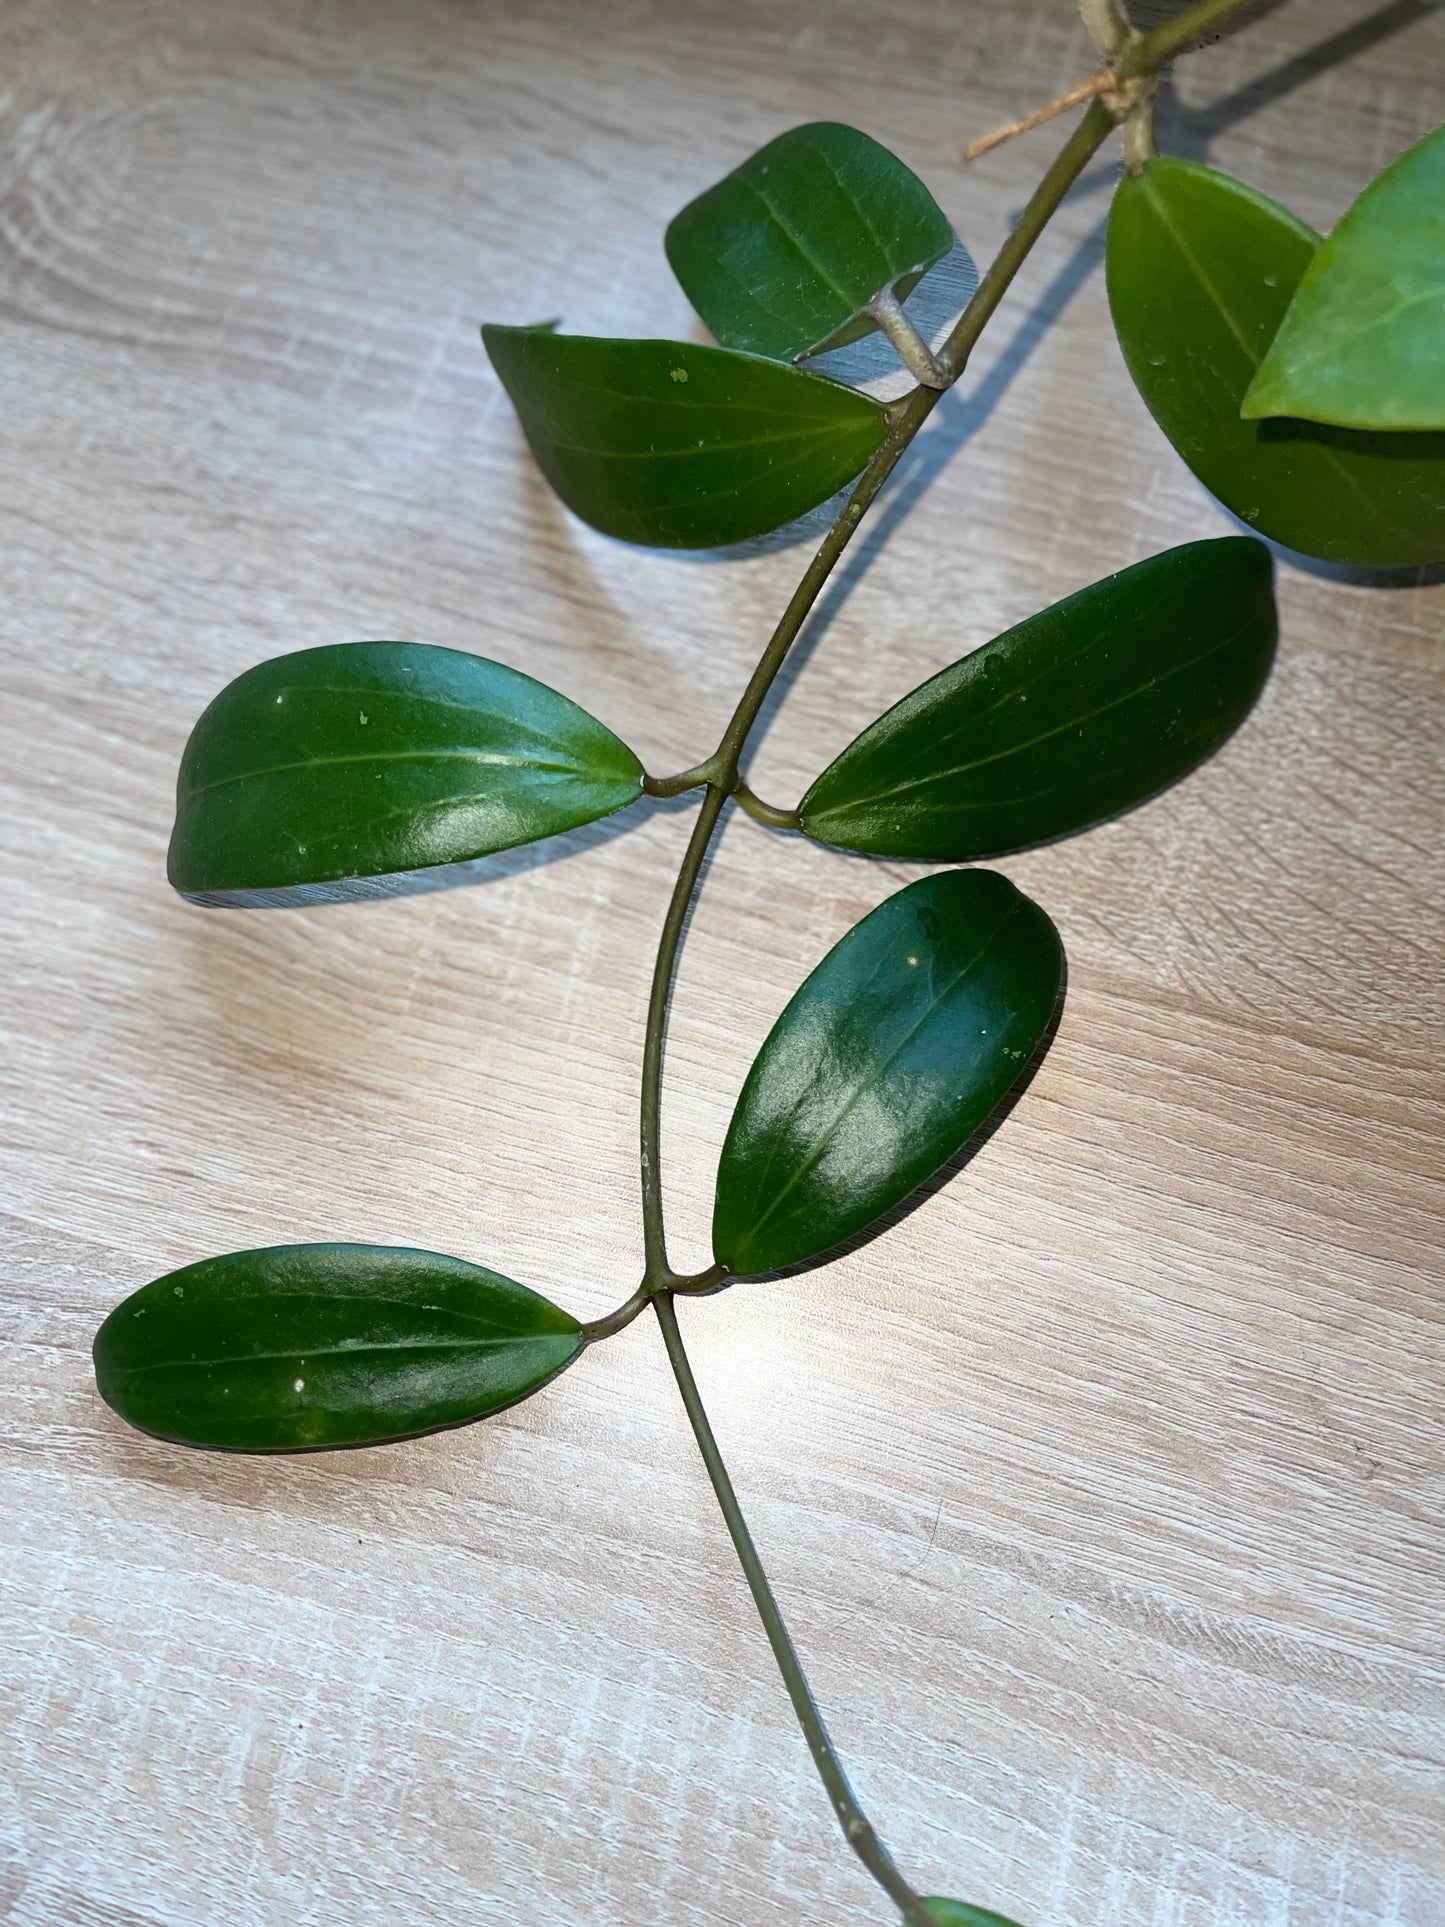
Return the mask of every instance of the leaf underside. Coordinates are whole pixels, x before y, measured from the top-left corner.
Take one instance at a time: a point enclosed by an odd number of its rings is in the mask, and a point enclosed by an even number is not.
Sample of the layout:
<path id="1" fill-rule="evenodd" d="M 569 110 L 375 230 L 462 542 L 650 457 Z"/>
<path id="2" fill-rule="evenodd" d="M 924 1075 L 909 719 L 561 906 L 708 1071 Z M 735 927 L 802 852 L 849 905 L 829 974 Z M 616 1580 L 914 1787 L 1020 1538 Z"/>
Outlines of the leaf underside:
<path id="1" fill-rule="evenodd" d="M 154 1436 L 194 1446 L 255 1452 L 288 1452 L 379 1443 L 476 1420 L 524 1399 L 572 1362 L 586 1342 L 577 1322 L 536 1292 L 490 1271 L 438 1254 L 391 1247 L 322 1244 L 275 1247 L 215 1257 L 157 1279 L 128 1298 L 107 1317 L 93 1343 L 100 1395 L 129 1423 Z"/>
<path id="2" fill-rule="evenodd" d="M 1251 537 L 1229 537 L 1170 550 L 1089 587 L 1000 636 L 919 687 L 860 735 L 815 782 L 799 806 L 803 829 L 820 842 L 868 853 L 915 859 L 966 860 L 1044 842 L 1109 817 L 1166 787 L 1214 751 L 1246 715 L 1268 674 L 1277 632 L 1269 550 Z"/>
<path id="3" fill-rule="evenodd" d="M 482 330 L 487 350 L 511 398 L 539 466 L 564 503 L 590 525 L 623 540 L 657 547 L 704 548 L 734 543 L 771 532 L 819 505 L 856 476 L 881 444 L 887 427 L 880 404 L 842 385 L 748 353 L 675 342 L 601 339 L 490 325 Z"/>
<path id="4" fill-rule="evenodd" d="M 1175 158 L 1159 158 L 1118 185 L 1110 218 L 1107 261 L 1108 292 L 1117 334 L 1131 375 L 1153 417 L 1201 482 L 1254 530 L 1300 552 L 1338 563 L 1377 568 L 1418 566 L 1445 559 L 1445 435 L 1371 433 L 1294 420 L 1244 421 L 1239 407 L 1321 238 L 1285 209 L 1224 174 Z"/>
<path id="5" fill-rule="evenodd" d="M 1306 268 L 1280 327 L 1243 401 L 1243 414 L 1250 419 L 1291 415 L 1358 429 L 1445 431 L 1445 130 L 1442 126 L 1402 156 L 1363 192 Z"/>
<path id="6" fill-rule="evenodd" d="M 367 642 L 310 649 L 260 664 L 226 687 L 201 716 L 183 753 L 168 871 L 176 889 L 194 895 L 282 889 L 344 878 L 380 876 L 474 858 L 589 823 L 637 799 L 644 774 L 634 753 L 586 711 L 546 686 L 500 663 L 449 649 L 401 642 Z"/>
<path id="7" fill-rule="evenodd" d="M 667 229 L 666 250 L 676 276 L 701 317 L 722 345 L 789 362 L 840 344 L 873 327 L 864 310 L 877 293 L 894 286 L 905 292 L 954 245 L 950 224 L 923 183 L 896 157 L 866 134 L 838 123 L 820 122 L 795 128 L 769 143 L 680 212 Z"/>
<path id="8" fill-rule="evenodd" d="M 804 1262 L 865 1228 L 943 1165 L 987 1119 L 1028 1064 L 1052 1017 L 1061 980 L 1063 950 L 1044 911 L 997 873 L 970 869 L 924 879 L 894 895 L 851 930 L 809 976 L 772 1028 L 743 1086 L 721 1155 L 714 1216 L 714 1255 L 735 1273 L 757 1274 Z"/>

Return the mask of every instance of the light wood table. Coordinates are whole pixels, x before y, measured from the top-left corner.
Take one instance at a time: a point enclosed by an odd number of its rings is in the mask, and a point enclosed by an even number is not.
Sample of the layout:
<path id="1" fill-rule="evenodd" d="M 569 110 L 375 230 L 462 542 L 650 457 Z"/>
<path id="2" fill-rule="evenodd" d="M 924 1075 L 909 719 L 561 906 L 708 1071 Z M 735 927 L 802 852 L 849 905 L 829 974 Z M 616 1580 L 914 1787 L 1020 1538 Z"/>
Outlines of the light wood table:
<path id="1" fill-rule="evenodd" d="M 1048 130 L 964 169 L 963 144 L 1089 71 L 1069 0 L 834 0 L 11 0 L 0 22 L 0 413 L 4 417 L 5 1259 L 0 1287 L 0 1916 L 14 1927 L 734 1927 L 886 1921 L 890 1911 L 837 1839 L 722 1532 L 649 1318 L 501 1421 L 383 1451 L 277 1461 L 186 1454 L 131 1434 L 98 1403 L 87 1348 L 106 1309 L 156 1272 L 227 1248 L 333 1237 L 416 1243 L 488 1262 L 597 1317 L 636 1281 L 635 1090 L 650 951 L 691 813 L 678 805 L 485 864 L 476 887 L 293 913 L 199 911 L 168 893 L 162 868 L 176 764 L 191 723 L 223 682 L 262 657 L 322 642 L 397 635 L 491 653 L 569 691 L 665 771 L 709 749 L 807 551 L 707 560 L 634 551 L 592 535 L 548 497 L 479 347 L 482 317 L 659 335 L 696 329 L 660 250 L 669 214 L 769 135 L 811 117 L 859 123 L 920 169 L 979 258 L 990 256 L 1060 136 Z M 1003 1130 L 893 1232 L 827 1268 L 684 1307 L 686 1334 L 752 1522 L 863 1798 L 921 1886 L 991 1902 L 1033 1927 L 1439 1927 L 1445 1916 L 1442 1544 L 1445 1449 L 1439 1246 L 1445 585 L 1364 583 L 1283 565 L 1281 658 L 1260 709 L 1214 763 L 1158 802 L 1096 833 L 1003 864 L 1061 925 L 1072 973 L 1058 1040 Z M 1148 422 L 1113 344 L 1098 264 L 1114 161 L 1090 170 L 830 596 L 753 765 L 758 789 L 784 802 L 886 702 L 1016 618 L 1151 551 L 1230 528 Z M 1239 173 L 1321 226 L 1441 114 L 1445 13 L 1421 0 L 1287 4 L 1181 69 L 1163 143 Z M 841 858 L 732 818 L 693 923 L 673 1023 L 665 1127 L 678 1256 L 703 1264 L 712 1174 L 732 1096 L 766 1027 L 822 949 L 916 870 Z"/>

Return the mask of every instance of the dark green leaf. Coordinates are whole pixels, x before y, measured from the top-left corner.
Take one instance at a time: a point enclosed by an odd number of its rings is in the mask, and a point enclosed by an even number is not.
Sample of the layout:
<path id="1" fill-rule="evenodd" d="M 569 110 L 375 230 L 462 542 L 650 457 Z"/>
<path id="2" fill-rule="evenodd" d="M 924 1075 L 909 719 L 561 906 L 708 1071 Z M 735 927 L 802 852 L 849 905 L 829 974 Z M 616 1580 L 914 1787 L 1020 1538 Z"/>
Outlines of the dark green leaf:
<path id="1" fill-rule="evenodd" d="M 661 547 L 707 547 L 733 543 L 772 531 L 817 506 L 858 474 L 884 439 L 885 423 L 881 405 L 853 390 L 752 355 L 690 344 L 561 336 L 545 330 L 487 326 L 483 331 L 488 352 L 513 402 L 537 461 L 562 500 L 587 523 L 624 540 Z"/>
<path id="2" fill-rule="evenodd" d="M 540 1295 L 504 1277 L 454 1258 L 404 1248 L 316 1244 L 253 1250 L 210 1259 L 162 1277 L 134 1293 L 108 1316 L 94 1340 L 94 1363 L 100 1394 L 128 1423 L 157 1436 L 189 1445 L 247 1451 L 290 1451 L 379 1443 L 459 1424 L 497 1412 L 536 1391 L 575 1358 L 586 1341 L 576 1321 Z"/>
<path id="3" fill-rule="evenodd" d="M 924 1907 L 942 1927 L 1017 1927 L 1016 1923 L 991 1910 L 944 1898 L 930 1897 L 923 1900 Z"/>
<path id="4" fill-rule="evenodd" d="M 1246 422 L 1239 417 L 1241 401 L 1321 240 L 1288 211 L 1227 176 L 1182 160 L 1164 157 L 1120 183 L 1113 203 L 1108 240 L 1108 286 L 1114 321 L 1129 369 L 1150 411 L 1198 478 L 1253 529 L 1294 549 L 1335 562 L 1378 568 L 1415 566 L 1445 559 L 1445 435 L 1368 433 L 1296 421 Z"/>
<path id="5" fill-rule="evenodd" d="M 819 841 L 854 850 L 913 859 L 970 859 L 1049 840 L 1115 814 L 1165 787 L 1214 751 L 1246 715 L 1269 670 L 1277 628 L 1268 548 L 1248 537 L 1232 537 L 1175 548 L 1097 583 L 996 638 L 915 690 L 858 737 L 813 784 L 799 809 L 804 830 Z"/>
<path id="6" fill-rule="evenodd" d="M 632 752 L 589 714 L 545 685 L 494 661 L 439 647 L 396 642 L 373 642 L 317 648 L 264 662 L 226 687 L 197 722 L 182 759 L 168 873 L 176 889 L 195 894 L 281 888 L 342 878 L 376 876 L 467 859 L 566 830 L 610 814 L 640 795 L 643 771 Z"/>
<path id="7" fill-rule="evenodd" d="M 745 1081 L 722 1152 L 714 1217 L 714 1254 L 736 1274 L 768 1272 L 809 1259 L 866 1227 L 946 1162 L 983 1123 L 1023 1071 L 1051 1019 L 1061 980 L 1063 950 L 1045 912 L 996 873 L 971 869 L 926 878 L 898 892 L 851 930 L 809 976 L 776 1023 Z"/>
<path id="8" fill-rule="evenodd" d="M 872 138 L 843 124 L 820 122 L 795 128 L 769 143 L 680 212 L 667 229 L 666 250 L 675 274 L 705 323 L 723 345 L 787 361 L 836 345 L 873 325 L 850 328 L 877 293 L 895 285 L 905 294 L 954 244 L 950 224 L 923 183 L 902 162 Z"/>
<path id="9" fill-rule="evenodd" d="M 1443 126 L 1407 152 L 1365 190 L 1306 268 L 1280 328 L 1242 403 L 1246 419 L 1292 415 L 1353 428 L 1392 430 L 1445 430 L 1445 130 Z"/>

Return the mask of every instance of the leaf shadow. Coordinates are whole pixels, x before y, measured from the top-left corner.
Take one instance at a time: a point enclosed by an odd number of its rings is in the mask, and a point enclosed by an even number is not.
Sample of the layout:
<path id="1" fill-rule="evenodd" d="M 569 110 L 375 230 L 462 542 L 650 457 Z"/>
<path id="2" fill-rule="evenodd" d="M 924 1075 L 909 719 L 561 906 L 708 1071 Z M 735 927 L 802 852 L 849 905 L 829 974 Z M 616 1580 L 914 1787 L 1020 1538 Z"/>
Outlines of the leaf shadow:
<path id="1" fill-rule="evenodd" d="M 936 349 L 977 289 L 980 273 L 968 249 L 956 237 L 950 253 L 925 274 L 903 305 L 922 336 Z M 880 401 L 890 401 L 909 393 L 915 384 L 886 338 L 876 330 L 843 347 L 813 356 L 801 364 L 806 371 L 863 391 Z M 755 559 L 807 543 L 818 544 L 832 525 L 852 490 L 852 482 L 821 504 L 778 529 L 740 543 L 713 548 L 671 551 L 672 559 L 705 565 Z"/>
<path id="2" fill-rule="evenodd" d="M 668 799 L 643 795 L 606 818 L 502 851 L 466 860 L 375 877 L 356 877 L 273 889 L 179 893 L 196 907 L 254 910 L 294 910 L 414 896 L 502 881 L 595 851 L 634 830 L 647 816 L 685 812 L 693 800 L 686 794 Z"/>
<path id="3" fill-rule="evenodd" d="M 1294 55 L 1207 107 L 1193 108 L 1179 98 L 1172 68 L 1162 76 L 1156 108 L 1156 126 L 1161 146 L 1188 159 L 1205 162 L 1213 139 L 1346 61 L 1381 44 L 1396 33 L 1441 12 L 1441 0 L 1390 0 L 1374 13 Z M 1249 18 L 1277 10 L 1284 0 L 1270 0 Z"/>
<path id="4" fill-rule="evenodd" d="M 978 385 L 963 398 L 952 388 L 936 411 L 929 429 L 912 443 L 868 531 L 836 573 L 775 682 L 753 736 L 754 747 L 763 739 L 786 695 L 891 536 L 953 457 L 987 424 L 1041 342 L 1105 256 L 1107 214 L 1081 240 L 1021 321 Z M 1389 0 L 1377 13 L 1307 49 L 1206 108 L 1196 110 L 1180 100 L 1169 69 L 1162 78 L 1156 118 L 1161 145 L 1190 159 L 1205 161 L 1213 138 L 1346 60 L 1378 44 L 1409 25 L 1441 12 L 1442 0 Z M 1322 562 L 1272 542 L 1274 553 L 1307 574 L 1350 586 L 1386 589 L 1425 586 L 1445 581 L 1445 563 L 1393 570 L 1375 570 Z M 1068 200 L 1083 200 L 1118 182 L 1118 164 L 1091 169 L 1072 188 Z M 1275 11 L 1284 0 L 1265 0 L 1259 14 Z M 1258 534 L 1240 522 L 1243 533 Z"/>
<path id="5" fill-rule="evenodd" d="M 1052 1047 L 1064 1014 L 1068 988 L 1069 969 L 1067 957 L 1063 959 L 1060 986 L 1051 1018 L 1028 1063 L 993 1112 L 970 1138 L 911 1193 L 859 1232 L 807 1260 L 769 1273 L 746 1274 L 726 1280 L 717 1290 L 730 1290 L 733 1286 L 800 1277 L 861 1250 L 891 1232 L 963 1174 L 1008 1120 L 1034 1081 Z"/>
<path id="6" fill-rule="evenodd" d="M 1102 260 L 1108 220 L 1106 216 L 1078 243 L 1034 303 L 1021 318 L 1007 344 L 964 398 L 951 388 L 939 404 L 927 429 L 910 444 L 866 532 L 849 552 L 815 608 L 770 690 L 750 740 L 754 750 L 763 741 L 789 691 L 889 541 L 951 460 L 986 426 L 1043 340 Z M 1076 191 L 1088 192 L 1087 178 Z M 1110 168 L 1108 178 L 1115 179 L 1118 169 Z"/>
<path id="7" fill-rule="evenodd" d="M 200 1448 L 168 1442 L 135 1429 L 107 1410 L 95 1443 L 108 1472 L 119 1479 L 266 1517 L 288 1517 L 325 1525 L 386 1531 L 400 1509 L 425 1502 L 425 1495 L 447 1488 L 454 1480 L 457 1457 L 454 1434 L 471 1433 L 467 1470 L 483 1506 L 518 1450 L 518 1434 L 545 1432 L 555 1421 L 555 1401 L 566 1393 L 554 1377 L 518 1406 L 484 1417 L 373 1445 L 332 1447 L 298 1452 L 254 1452 Z M 533 1408 L 528 1419 L 514 1416 L 523 1402 Z"/>

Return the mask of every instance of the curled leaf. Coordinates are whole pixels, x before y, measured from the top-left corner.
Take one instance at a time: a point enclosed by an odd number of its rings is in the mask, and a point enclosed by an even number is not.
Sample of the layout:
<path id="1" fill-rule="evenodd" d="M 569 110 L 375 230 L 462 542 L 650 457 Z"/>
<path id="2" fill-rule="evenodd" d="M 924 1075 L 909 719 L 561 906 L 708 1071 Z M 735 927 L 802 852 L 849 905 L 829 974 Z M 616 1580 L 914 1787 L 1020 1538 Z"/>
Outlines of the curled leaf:
<path id="1" fill-rule="evenodd" d="M 1061 980 L 1063 955 L 1057 932 L 1044 912 L 1000 874 L 972 869 L 926 878 L 895 894 L 852 929 L 812 972 L 778 1019 L 749 1072 L 730 1125 L 719 1165 L 713 1231 L 715 1257 L 737 1274 L 768 1272 L 809 1259 L 865 1228 L 944 1164 L 987 1119 L 1025 1068 L 1051 1020 Z"/>
<path id="2" fill-rule="evenodd" d="M 490 325 L 482 330 L 487 350 L 510 396 L 540 468 L 568 508 L 608 535 L 650 546 L 685 548 L 721 546 L 769 533 L 815 508 L 856 476 L 883 442 L 886 425 L 881 405 L 850 388 L 752 355 L 673 341 L 601 339 Z"/>
<path id="3" fill-rule="evenodd" d="M 795 128 L 771 141 L 680 212 L 667 229 L 666 252 L 679 281 L 719 343 L 787 362 L 841 344 L 873 327 L 863 311 L 877 294 L 893 287 L 903 296 L 954 245 L 950 224 L 923 183 L 898 158 L 866 134 L 845 125 L 821 121 Z"/>
<path id="4" fill-rule="evenodd" d="M 94 1363 L 100 1396 L 128 1422 L 147 1433 L 187 1445 L 254 1452 L 296 1451 L 380 1443 L 480 1419 L 527 1397 L 573 1361 L 586 1343 L 579 1323 L 539 1294 L 491 1271 L 446 1256 L 401 1248 L 340 1244 L 271 1247 L 208 1259 L 157 1279 L 129 1297 L 106 1318 L 94 1341 Z"/>
<path id="5" fill-rule="evenodd" d="M 1409 567 L 1445 559 L 1445 434 L 1370 433 L 1297 420 L 1243 421 L 1240 406 L 1321 239 L 1287 210 L 1232 178 L 1189 162 L 1165 156 L 1120 182 L 1111 211 L 1107 255 L 1108 292 L 1116 330 L 1131 375 L 1152 415 L 1199 480 L 1256 532 L 1313 557 L 1370 568 Z"/>
<path id="6" fill-rule="evenodd" d="M 837 847 L 902 858 L 964 860 L 1043 842 L 1111 816 L 1164 788 L 1215 751 L 1249 711 L 1269 670 L 1277 631 L 1269 550 L 1253 539 L 1229 537 L 1168 550 L 1085 589 L 994 639 L 913 691 L 854 740 L 810 788 L 798 812 L 807 835 Z"/>
<path id="7" fill-rule="evenodd" d="M 1243 400 L 1241 413 L 1248 420 L 1288 415 L 1357 429 L 1445 431 L 1445 126 L 1415 145 L 1365 189 L 1306 267 L 1276 335 Z"/>
<path id="8" fill-rule="evenodd" d="M 641 794 L 643 768 L 625 744 L 571 700 L 502 663 L 448 649 L 401 642 L 369 642 L 310 649 L 262 663 L 229 684 L 201 715 L 183 754 L 168 868 L 173 887 L 193 896 L 275 890 L 345 878 L 374 877 L 473 858 L 573 828 L 614 812 Z"/>

